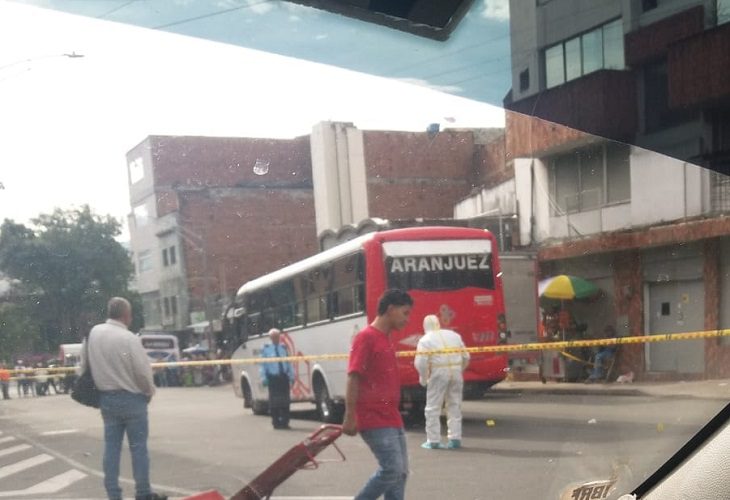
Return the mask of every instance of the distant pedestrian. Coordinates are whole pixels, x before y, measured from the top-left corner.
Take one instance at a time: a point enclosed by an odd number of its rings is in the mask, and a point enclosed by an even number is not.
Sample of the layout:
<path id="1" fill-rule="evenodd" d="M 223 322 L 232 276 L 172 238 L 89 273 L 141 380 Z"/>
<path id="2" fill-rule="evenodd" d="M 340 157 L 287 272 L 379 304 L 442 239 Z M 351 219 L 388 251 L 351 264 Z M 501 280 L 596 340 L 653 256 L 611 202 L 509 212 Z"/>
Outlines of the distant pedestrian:
<path id="1" fill-rule="evenodd" d="M 616 353 L 618 346 L 614 344 L 614 345 L 601 346 L 596 353 L 594 359 L 593 368 L 589 377 L 585 381 L 585 383 L 593 383 L 599 380 L 604 380 L 607 376 L 607 363 Z M 609 339 L 612 338 L 616 338 L 617 334 L 615 328 L 611 325 L 607 325 L 603 331 L 603 338 Z"/>
<path id="2" fill-rule="evenodd" d="M 463 352 L 417 355 L 413 363 L 419 374 L 420 384 L 427 387 L 425 413 L 427 441 L 422 444 L 422 448 L 431 449 L 442 448 L 440 415 L 445 400 L 447 409 L 448 449 L 461 448 L 462 430 L 462 419 L 461 406 L 463 394 L 463 373 L 470 359 L 468 352 Z M 464 349 L 465 345 L 460 335 L 454 331 L 440 328 L 439 318 L 434 315 L 427 315 L 423 321 L 424 335 L 418 342 L 417 352 L 448 349 Z"/>
<path id="3" fill-rule="evenodd" d="M 5 363 L 0 363 L 0 384 L 2 391 L 3 399 L 6 400 L 10 399 L 9 392 L 9 386 L 11 377 L 10 372 L 7 368 Z"/>
<path id="4" fill-rule="evenodd" d="M 29 392 L 32 397 L 34 394 L 32 381 L 28 378 L 28 374 L 24 371 L 28 369 L 24 364 L 23 360 L 17 360 L 15 367 L 15 374 L 17 390 L 18 397 L 23 396 L 23 397 L 28 396 Z"/>
<path id="5" fill-rule="evenodd" d="M 383 494 L 386 500 L 400 500 L 404 498 L 409 465 L 403 421 L 399 410 L 400 400 L 400 381 L 395 351 L 391 342 L 391 333 L 406 326 L 413 303 L 412 298 L 403 290 L 389 289 L 381 297 L 378 304 L 377 315 L 371 324 L 359 332 L 354 338 L 350 353 L 346 393 L 346 407 L 343 425 L 343 433 L 354 436 L 359 431 L 363 439 L 377 459 L 379 467 L 356 496 L 354 500 L 375 500 Z"/>
<path id="6" fill-rule="evenodd" d="M 105 445 L 103 463 L 105 488 L 109 499 L 118 500 L 123 498 L 118 478 L 122 443 L 125 433 L 129 444 L 136 489 L 135 500 L 162 500 L 168 497 L 151 492 L 149 473 L 149 458 L 147 446 L 148 432 L 148 405 L 155 391 L 151 364 L 139 338 L 127 329 L 132 321 L 132 305 L 125 299 L 116 296 L 108 302 L 108 318 L 105 323 L 94 326 L 85 341 L 88 348 L 88 359 L 82 359 L 82 374 L 90 366 L 94 381 L 100 392 L 100 408 L 104 423 Z"/>
<path id="7" fill-rule="evenodd" d="M 197 387 L 204 385 L 204 373 L 202 365 L 196 365 L 191 368 L 193 377 L 193 385 Z M 205 359 L 201 353 L 200 355 L 193 355 L 193 361 L 204 361 Z"/>
<path id="8" fill-rule="evenodd" d="M 269 409 L 274 429 L 288 429 L 290 417 L 290 389 L 294 381 L 294 375 L 291 363 L 284 361 L 263 363 L 260 366 L 260 377 L 263 384 L 268 387 L 269 397 Z M 271 343 L 264 346 L 261 353 L 261 358 L 289 357 L 287 349 L 280 341 L 281 331 L 273 327 L 268 333 Z"/>
<path id="9" fill-rule="evenodd" d="M 43 363 L 37 363 L 36 367 L 35 376 L 35 391 L 38 396 L 45 396 L 47 392 L 48 388 L 48 372 L 45 367 Z"/>

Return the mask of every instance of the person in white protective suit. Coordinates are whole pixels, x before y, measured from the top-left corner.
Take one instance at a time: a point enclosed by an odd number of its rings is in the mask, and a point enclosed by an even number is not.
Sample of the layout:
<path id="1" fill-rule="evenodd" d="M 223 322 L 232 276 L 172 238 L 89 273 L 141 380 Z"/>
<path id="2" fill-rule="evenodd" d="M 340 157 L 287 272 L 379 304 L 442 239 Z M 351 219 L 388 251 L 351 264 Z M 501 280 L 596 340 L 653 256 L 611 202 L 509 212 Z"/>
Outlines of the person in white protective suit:
<path id="1" fill-rule="evenodd" d="M 421 446 L 427 449 L 437 449 L 445 447 L 441 444 L 441 433 L 440 414 L 445 399 L 447 412 L 448 441 L 447 448 L 456 449 L 461 447 L 462 414 L 461 407 L 463 392 L 463 372 L 468 364 L 470 357 L 467 351 L 451 353 L 415 356 L 414 365 L 418 372 L 421 385 L 427 387 L 427 396 L 424 414 L 427 439 Z M 423 321 L 424 334 L 418 343 L 417 352 L 448 349 L 465 348 L 461 335 L 451 330 L 441 329 L 437 315 L 427 315 Z"/>

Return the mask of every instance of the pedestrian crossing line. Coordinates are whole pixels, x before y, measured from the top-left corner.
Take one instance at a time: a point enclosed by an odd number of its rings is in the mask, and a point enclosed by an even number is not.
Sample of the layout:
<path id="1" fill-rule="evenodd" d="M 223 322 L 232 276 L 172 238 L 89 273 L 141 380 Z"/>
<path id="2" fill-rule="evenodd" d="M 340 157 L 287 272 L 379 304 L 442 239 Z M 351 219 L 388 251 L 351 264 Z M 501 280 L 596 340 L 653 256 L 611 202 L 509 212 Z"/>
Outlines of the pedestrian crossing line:
<path id="1" fill-rule="evenodd" d="M 42 454 L 34 457 L 11 464 L 0 468 L 0 479 L 36 466 L 45 463 L 54 459 L 51 455 L 46 454 Z"/>
<path id="2" fill-rule="evenodd" d="M 89 475 L 103 479 L 104 475 L 103 472 L 92 468 L 59 452 L 28 436 L 18 434 L 18 438 L 31 444 L 35 447 L 65 462 L 72 467 L 82 471 Z M 179 495 L 183 495 L 183 498 L 189 496 L 195 495 L 196 491 L 171 486 L 152 483 L 151 485 L 153 489 Z M 118 481 L 125 484 L 134 485 L 135 483 L 133 479 L 120 476 Z"/>
<path id="3" fill-rule="evenodd" d="M 15 453 L 29 449 L 31 446 L 27 444 L 20 444 L 22 445 L 18 445 L 4 449 L 0 450 L 0 457 L 6 456 Z"/>
<path id="4" fill-rule="evenodd" d="M 55 476 L 23 490 L 7 491 L 0 492 L 0 498 L 15 498 L 28 495 L 53 494 L 65 488 L 78 481 L 87 477 L 84 473 L 75 469 L 70 470 Z"/>
<path id="5" fill-rule="evenodd" d="M 7 437 L 0 438 L 0 444 L 6 443 L 9 442 L 14 441 L 16 438 L 12 436 L 5 436 Z"/>
<path id="6" fill-rule="evenodd" d="M 80 432 L 76 429 L 61 429 L 63 430 L 48 431 L 40 433 L 41 436 L 50 436 L 63 435 L 76 433 Z"/>

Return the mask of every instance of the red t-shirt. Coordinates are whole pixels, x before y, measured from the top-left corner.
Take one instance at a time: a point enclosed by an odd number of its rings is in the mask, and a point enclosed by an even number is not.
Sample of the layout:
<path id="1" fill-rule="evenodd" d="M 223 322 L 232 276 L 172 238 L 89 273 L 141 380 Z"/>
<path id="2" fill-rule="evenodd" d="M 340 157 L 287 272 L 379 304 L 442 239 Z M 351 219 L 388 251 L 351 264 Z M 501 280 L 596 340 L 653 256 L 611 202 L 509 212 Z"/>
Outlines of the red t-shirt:
<path id="1" fill-rule="evenodd" d="M 387 334 L 370 325 L 358 332 L 353 341 L 349 358 L 348 373 L 359 373 L 359 388 L 356 409 L 357 426 L 359 431 L 371 429 L 391 427 L 403 428 L 403 421 L 399 411 L 400 395 L 400 381 L 395 352 Z"/>

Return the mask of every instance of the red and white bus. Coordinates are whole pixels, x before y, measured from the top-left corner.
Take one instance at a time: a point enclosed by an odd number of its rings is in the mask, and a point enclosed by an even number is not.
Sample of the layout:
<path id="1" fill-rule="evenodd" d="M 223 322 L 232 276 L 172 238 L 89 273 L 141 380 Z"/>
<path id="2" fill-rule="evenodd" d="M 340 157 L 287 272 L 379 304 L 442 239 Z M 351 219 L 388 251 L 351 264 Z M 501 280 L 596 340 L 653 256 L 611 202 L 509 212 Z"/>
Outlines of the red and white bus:
<path id="1" fill-rule="evenodd" d="M 423 318 L 429 314 L 438 314 L 443 327 L 459 332 L 467 346 L 485 346 L 497 344 L 506 332 L 502 283 L 495 239 L 491 233 L 481 229 L 446 227 L 418 227 L 369 233 L 244 284 L 238 292 L 235 305 L 229 310 L 229 320 L 241 345 L 233 354 L 232 359 L 257 358 L 268 341 L 267 331 L 274 326 L 284 331 L 282 338 L 291 354 L 304 355 L 347 354 L 356 333 L 375 318 L 379 296 L 389 287 L 407 290 L 414 300 L 410 323 L 401 331 L 395 332 L 392 338 L 396 351 L 414 350 L 421 335 Z M 296 379 L 291 392 L 292 401 L 315 402 L 321 420 L 334 421 L 340 418 L 345 395 L 347 359 L 326 359 L 293 363 Z M 500 354 L 473 354 L 465 375 L 465 393 L 479 393 L 505 378 L 508 356 Z M 266 413 L 268 395 L 260 380 L 258 364 L 233 364 L 233 383 L 236 394 L 244 399 L 244 406 L 259 414 Z M 419 384 L 412 357 L 399 357 L 403 410 L 422 411 L 426 392 Z"/>

